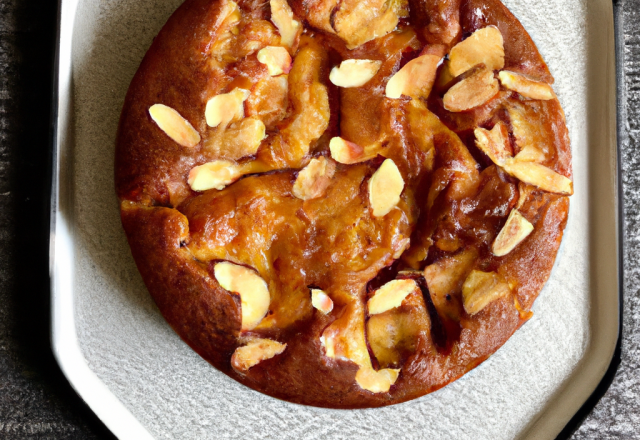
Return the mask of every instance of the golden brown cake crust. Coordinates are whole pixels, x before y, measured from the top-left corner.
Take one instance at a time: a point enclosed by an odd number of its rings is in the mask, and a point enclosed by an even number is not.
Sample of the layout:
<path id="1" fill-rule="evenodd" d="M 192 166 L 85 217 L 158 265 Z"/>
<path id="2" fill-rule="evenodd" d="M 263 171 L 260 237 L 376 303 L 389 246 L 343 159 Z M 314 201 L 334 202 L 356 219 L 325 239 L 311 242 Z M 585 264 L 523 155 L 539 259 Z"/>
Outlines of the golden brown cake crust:
<path id="1" fill-rule="evenodd" d="M 267 67 L 256 59 L 258 49 L 279 44 L 278 32 L 270 28 L 270 2 L 237 1 L 242 18 L 230 49 L 218 49 L 230 1 L 187 0 L 171 17 L 149 49 L 127 92 L 117 135 L 114 184 L 121 203 L 121 220 L 139 271 L 165 319 L 192 348 L 223 373 L 256 390 L 291 402 L 333 408 L 377 407 L 410 400 L 443 387 L 489 358 L 531 315 L 530 309 L 551 272 L 570 208 L 567 196 L 523 184 L 476 146 L 475 127 L 490 130 L 502 124 L 509 127 L 510 155 L 523 151 L 525 132 L 543 152 L 537 164 L 572 179 L 570 141 L 558 99 L 530 100 L 504 88 L 486 103 L 460 113 L 447 110 L 446 93 L 474 72 L 441 82 L 443 66 L 428 98 L 385 98 L 385 85 L 400 68 L 419 55 L 431 53 L 441 57 L 480 28 L 497 27 L 504 40 L 504 70 L 526 75 L 530 79 L 552 84 L 552 76 L 527 32 L 499 0 L 410 0 L 394 26 L 399 29 L 367 42 L 365 29 L 349 41 L 350 24 L 339 9 L 358 6 L 353 1 L 321 0 L 290 1 L 291 9 L 306 30 L 291 49 L 294 61 L 288 76 L 288 108 L 281 116 L 262 116 L 267 134 L 256 154 L 230 160 L 241 164 L 252 163 L 251 173 L 222 189 L 193 190 L 188 180 L 193 168 L 226 156 L 205 146 L 219 134 L 204 119 L 207 100 L 240 87 L 255 93 L 261 80 L 272 88 Z M 494 274 L 509 291 L 472 314 L 465 307 L 461 280 L 445 298 L 429 287 L 429 267 L 471 255 L 470 269 Z M 223 289 L 216 278 L 215 267 L 222 260 L 254 268 L 270 287 L 270 311 L 257 327 L 242 332 L 240 295 Z M 330 157 L 329 140 L 339 136 L 361 146 L 380 144 L 371 159 L 354 164 L 338 164 L 322 197 L 304 201 L 295 195 L 293 186 L 311 158 Z M 371 216 L 368 183 L 385 158 L 393 160 L 404 180 L 404 189 L 394 209 L 383 217 Z M 203 137 L 194 148 L 174 142 L 152 119 L 148 110 L 157 103 L 175 109 Z M 352 58 L 382 61 L 379 72 L 369 82 L 358 88 L 339 88 L 329 81 L 330 68 Z M 393 279 L 415 279 L 419 289 L 409 294 L 399 307 L 371 316 L 365 306 L 381 285 Z M 284 351 L 243 371 L 231 366 L 234 351 L 257 337 L 286 343 Z M 531 233 L 505 256 L 495 256 L 490 247 L 514 209 L 534 227 Z M 375 370 L 399 369 L 399 375 L 388 391 L 374 392 L 362 388 L 355 376 L 368 365 Z M 388 322 L 404 326 L 397 346 L 386 349 L 374 339 Z M 330 357 L 325 339 L 334 334 L 340 340 L 363 338 L 364 353 L 356 345 Z M 326 315 L 312 306 L 310 288 L 320 288 L 330 295 L 334 309 Z M 231 60 L 216 57 L 217 50 L 242 54 Z M 409 237 L 411 246 L 404 250 L 399 242 Z M 245 104 L 245 113 L 252 111 L 252 96 Z"/>

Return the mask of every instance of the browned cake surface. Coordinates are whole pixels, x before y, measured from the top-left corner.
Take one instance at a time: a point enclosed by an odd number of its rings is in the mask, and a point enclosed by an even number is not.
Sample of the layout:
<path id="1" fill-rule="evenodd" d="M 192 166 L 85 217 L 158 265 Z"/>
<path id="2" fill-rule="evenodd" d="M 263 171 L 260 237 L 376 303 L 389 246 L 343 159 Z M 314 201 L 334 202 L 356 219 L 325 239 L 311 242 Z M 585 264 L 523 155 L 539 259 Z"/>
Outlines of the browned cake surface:
<path id="1" fill-rule="evenodd" d="M 121 202 L 122 222 L 141 275 L 165 318 L 191 347 L 225 374 L 261 392 L 297 403 L 338 408 L 376 407 L 409 400 L 441 388 L 481 363 L 496 350 L 531 316 L 530 309 L 551 271 L 562 236 L 569 207 L 571 155 L 562 107 L 548 85 L 554 80 L 527 32 L 499 0 L 428 0 L 403 2 L 306 0 L 291 2 L 292 18 L 301 24 L 290 45 L 272 10 L 275 2 L 187 0 L 172 16 L 153 43 L 130 86 L 121 117 L 116 150 L 116 189 Z M 220 279 L 223 260 L 241 266 L 238 277 L 249 272 L 268 288 L 268 306 L 252 325 L 243 316 L 244 288 L 225 290 Z M 492 50 L 480 45 L 486 59 L 459 70 L 460 43 L 487 31 L 503 39 L 504 63 L 492 67 Z M 240 115 L 213 128 L 204 117 L 208 101 L 236 90 L 248 90 Z M 329 73 L 347 59 L 378 61 L 376 73 L 361 86 L 345 87 Z M 193 138 L 177 142 L 149 110 L 158 103 L 176 110 L 194 129 L 180 128 Z M 425 60 L 424 68 L 408 79 L 429 82 L 416 92 L 409 83 L 396 98 L 389 97 L 389 81 L 412 60 Z M 258 55 L 265 47 L 285 47 L 293 61 L 281 72 L 272 73 Z M 530 230 L 500 253 L 498 235 L 512 217 Z M 396 305 L 386 301 L 378 311 L 370 300 L 387 286 L 412 285 Z M 384 205 L 399 180 L 388 172 L 390 163 L 402 178 L 401 192 L 385 212 L 376 214 L 377 199 Z M 206 164 L 224 164 L 227 181 L 213 184 Z M 311 290 L 322 290 L 334 307 L 329 311 L 312 302 Z M 309 181 L 304 173 L 321 162 L 327 173 Z M 482 142 L 483 135 L 503 141 L 494 155 Z M 525 82 L 539 92 L 509 83 L 503 72 Z M 370 183 L 377 174 L 381 185 Z"/>

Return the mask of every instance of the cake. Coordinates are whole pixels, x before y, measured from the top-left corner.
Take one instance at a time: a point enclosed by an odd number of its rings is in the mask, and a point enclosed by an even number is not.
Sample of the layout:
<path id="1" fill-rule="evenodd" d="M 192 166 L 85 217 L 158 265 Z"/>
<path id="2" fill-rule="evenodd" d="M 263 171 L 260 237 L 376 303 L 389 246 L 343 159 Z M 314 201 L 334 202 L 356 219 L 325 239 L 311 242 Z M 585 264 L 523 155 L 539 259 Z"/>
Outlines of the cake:
<path id="1" fill-rule="evenodd" d="M 171 17 L 151 45 L 131 83 L 123 107 L 116 141 L 115 182 L 123 225 L 135 261 L 148 290 L 168 323 L 191 348 L 224 374 L 257 391 L 295 403 L 341 409 L 378 407 L 410 400 L 444 387 L 487 359 L 532 316 L 531 307 L 550 274 L 563 234 L 573 191 L 570 144 L 563 111 L 552 86 L 554 79 L 527 31 L 499 0 L 267 0 L 187 0 Z"/>

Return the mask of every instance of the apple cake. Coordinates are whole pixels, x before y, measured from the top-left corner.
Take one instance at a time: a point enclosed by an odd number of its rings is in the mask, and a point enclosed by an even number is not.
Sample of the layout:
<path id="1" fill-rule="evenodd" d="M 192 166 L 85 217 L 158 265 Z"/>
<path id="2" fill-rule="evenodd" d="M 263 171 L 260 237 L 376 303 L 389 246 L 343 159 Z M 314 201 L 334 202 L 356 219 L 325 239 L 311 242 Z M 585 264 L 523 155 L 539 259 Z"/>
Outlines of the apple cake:
<path id="1" fill-rule="evenodd" d="M 483 362 L 532 316 L 531 307 L 550 274 L 566 223 L 572 186 L 571 149 L 563 111 L 551 86 L 554 79 L 528 33 L 500 0 L 187 0 L 172 16 L 152 43 L 128 89 L 119 124 L 115 160 L 115 181 L 123 225 L 135 261 L 149 291 L 168 323 L 196 352 L 223 373 L 257 391 L 292 402 L 330 408 L 380 407 L 413 399 L 443 387 Z"/>

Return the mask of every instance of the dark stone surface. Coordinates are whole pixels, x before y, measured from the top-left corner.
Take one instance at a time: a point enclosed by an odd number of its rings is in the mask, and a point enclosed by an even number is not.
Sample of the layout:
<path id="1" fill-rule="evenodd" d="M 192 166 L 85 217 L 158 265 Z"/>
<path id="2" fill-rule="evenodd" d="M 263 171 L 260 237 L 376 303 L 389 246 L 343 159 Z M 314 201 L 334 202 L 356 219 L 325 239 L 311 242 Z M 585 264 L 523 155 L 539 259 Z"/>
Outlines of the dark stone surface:
<path id="1" fill-rule="evenodd" d="M 49 329 L 48 229 L 49 166 L 49 118 L 57 4 L 55 0 L 0 0 L 0 439 L 77 439 L 112 438 L 100 422 L 75 394 L 57 366 L 50 348 Z"/>
<path id="2" fill-rule="evenodd" d="M 75 394 L 55 363 L 49 341 L 48 217 L 47 208 L 49 177 L 49 109 L 55 28 L 56 4 L 55 0 L 0 0 L 0 439 L 78 439 L 113 438 L 99 421 Z M 625 98 L 621 103 L 621 120 L 624 135 L 621 140 L 625 222 L 626 230 L 624 260 L 625 286 L 622 361 L 611 387 L 573 435 L 572 439 L 640 439 L 640 270 L 637 263 L 640 259 L 640 91 L 640 0 L 623 0 L 619 5 L 624 43 L 620 50 L 624 75 L 621 85 Z"/>

